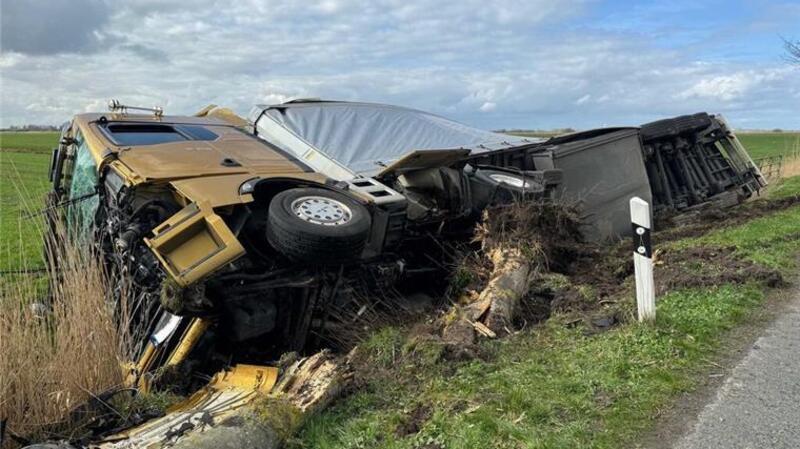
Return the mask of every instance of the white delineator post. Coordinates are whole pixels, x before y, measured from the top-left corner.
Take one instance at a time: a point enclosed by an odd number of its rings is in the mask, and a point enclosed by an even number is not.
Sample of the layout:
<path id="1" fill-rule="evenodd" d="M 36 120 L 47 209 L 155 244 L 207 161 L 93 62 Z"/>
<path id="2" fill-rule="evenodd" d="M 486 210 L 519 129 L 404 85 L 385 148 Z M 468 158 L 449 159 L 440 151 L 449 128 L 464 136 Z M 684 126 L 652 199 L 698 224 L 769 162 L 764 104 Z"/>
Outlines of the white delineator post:
<path id="1" fill-rule="evenodd" d="M 650 204 L 638 197 L 633 197 L 630 201 L 630 209 L 633 234 L 633 254 L 635 273 L 636 291 L 639 321 L 650 321 L 655 319 L 656 314 L 651 237 L 651 223 Z"/>

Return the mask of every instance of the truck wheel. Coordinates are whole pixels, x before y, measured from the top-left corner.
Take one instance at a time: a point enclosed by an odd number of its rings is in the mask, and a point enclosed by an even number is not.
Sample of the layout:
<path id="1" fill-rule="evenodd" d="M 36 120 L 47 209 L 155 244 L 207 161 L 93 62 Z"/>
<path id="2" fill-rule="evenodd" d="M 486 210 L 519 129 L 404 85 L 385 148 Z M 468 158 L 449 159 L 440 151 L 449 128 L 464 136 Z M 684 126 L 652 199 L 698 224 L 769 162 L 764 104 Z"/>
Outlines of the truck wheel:
<path id="1" fill-rule="evenodd" d="M 706 112 L 696 114 L 681 116 L 669 119 L 660 120 L 642 125 L 640 131 L 642 139 L 646 141 L 668 137 L 673 137 L 685 133 L 690 133 L 699 131 L 709 127 L 712 123 L 710 116 Z"/>
<path id="2" fill-rule="evenodd" d="M 363 205 L 343 194 L 328 190 L 316 188 L 296 188 L 281 192 L 274 197 L 269 206 L 266 232 L 268 241 L 275 249 L 293 260 L 318 265 L 331 265 L 348 263 L 358 259 L 363 251 L 371 228 L 371 218 L 368 211 Z"/>

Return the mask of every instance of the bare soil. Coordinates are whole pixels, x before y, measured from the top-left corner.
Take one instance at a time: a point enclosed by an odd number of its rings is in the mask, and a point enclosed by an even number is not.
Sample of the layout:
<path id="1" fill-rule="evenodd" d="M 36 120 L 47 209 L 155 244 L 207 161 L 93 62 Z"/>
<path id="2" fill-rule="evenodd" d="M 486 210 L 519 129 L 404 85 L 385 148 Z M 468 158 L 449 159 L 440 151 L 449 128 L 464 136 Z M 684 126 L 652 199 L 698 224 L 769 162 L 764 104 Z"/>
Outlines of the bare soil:
<path id="1" fill-rule="evenodd" d="M 630 242 L 622 242 L 616 245 L 600 245 L 563 240 L 549 245 L 557 247 L 561 257 L 549 263 L 550 271 L 564 277 L 554 285 L 547 278 L 546 274 L 533 280 L 529 294 L 522 303 L 518 325 L 535 323 L 547 318 L 554 311 L 576 315 L 574 319 L 600 329 L 606 329 L 630 317 L 625 306 L 633 295 L 633 271 Z M 702 247 L 660 250 L 654 258 L 659 274 L 656 285 L 657 295 L 676 289 L 714 286 L 728 283 L 739 284 L 758 282 L 768 287 L 778 287 L 786 284 L 779 272 L 739 257 L 733 247 Z M 654 241 L 661 244 L 691 236 L 698 236 L 725 226 L 733 226 L 772 212 L 783 210 L 800 203 L 800 197 L 790 197 L 777 200 L 760 199 L 727 209 L 708 209 L 695 214 L 678 228 L 668 228 L 655 234 Z"/>
<path id="2" fill-rule="evenodd" d="M 734 226 L 764 215 L 773 212 L 784 210 L 800 203 L 800 196 L 790 196 L 785 198 L 771 199 L 758 198 L 732 208 L 717 208 L 713 207 L 663 219 L 656 221 L 655 229 L 660 230 L 656 237 L 662 241 L 669 241 L 684 238 L 699 236 L 722 226 Z"/>
<path id="3" fill-rule="evenodd" d="M 395 435 L 399 438 L 418 433 L 426 422 L 431 418 L 433 411 L 430 406 L 422 404 L 418 404 L 411 412 L 407 414 L 404 420 L 396 427 Z"/>

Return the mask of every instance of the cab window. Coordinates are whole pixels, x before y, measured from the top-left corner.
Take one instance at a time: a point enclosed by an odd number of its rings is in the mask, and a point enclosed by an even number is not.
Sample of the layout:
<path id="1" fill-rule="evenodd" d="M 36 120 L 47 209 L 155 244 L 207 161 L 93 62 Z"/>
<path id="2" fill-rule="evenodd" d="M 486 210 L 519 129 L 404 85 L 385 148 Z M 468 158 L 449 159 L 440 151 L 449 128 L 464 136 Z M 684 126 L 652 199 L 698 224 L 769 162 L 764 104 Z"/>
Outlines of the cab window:
<path id="1" fill-rule="evenodd" d="M 97 167 L 86 142 L 81 132 L 77 131 L 75 136 L 74 151 L 74 158 L 70 170 L 68 196 L 69 203 L 67 214 L 69 228 L 83 233 L 91 229 L 99 203 L 99 197 L 95 194 L 98 181 Z"/>
<path id="2" fill-rule="evenodd" d="M 106 134 L 115 145 L 122 146 L 141 146 L 162 144 L 183 141 L 214 141 L 220 136 L 202 125 L 176 124 L 134 123 L 120 122 L 108 122 L 100 125 L 100 129 Z"/>

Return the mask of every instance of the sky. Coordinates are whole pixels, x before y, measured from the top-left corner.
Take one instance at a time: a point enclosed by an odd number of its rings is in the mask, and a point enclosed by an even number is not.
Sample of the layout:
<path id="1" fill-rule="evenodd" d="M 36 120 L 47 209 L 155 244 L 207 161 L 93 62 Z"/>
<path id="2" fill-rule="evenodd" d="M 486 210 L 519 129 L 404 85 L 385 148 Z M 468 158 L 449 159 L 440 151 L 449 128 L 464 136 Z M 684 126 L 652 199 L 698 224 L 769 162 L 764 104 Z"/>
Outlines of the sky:
<path id="1" fill-rule="evenodd" d="M 300 97 L 391 103 L 425 110 L 485 129 L 545 129 L 635 125 L 660 118 L 702 111 L 722 113 L 735 128 L 800 129 L 800 68 L 785 61 L 781 37 L 800 41 L 800 1 L 668 0 L 657 1 L 547 0 L 514 1 L 466 0 L 451 2 L 412 0 L 351 1 L 229 0 L 1 0 L 0 5 L 0 127 L 29 124 L 61 124 L 77 113 L 105 111 L 111 98 L 126 104 L 163 107 L 167 114 L 192 114 L 211 102 L 246 114 L 253 104 L 272 104 Z"/>

